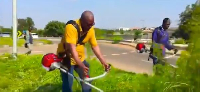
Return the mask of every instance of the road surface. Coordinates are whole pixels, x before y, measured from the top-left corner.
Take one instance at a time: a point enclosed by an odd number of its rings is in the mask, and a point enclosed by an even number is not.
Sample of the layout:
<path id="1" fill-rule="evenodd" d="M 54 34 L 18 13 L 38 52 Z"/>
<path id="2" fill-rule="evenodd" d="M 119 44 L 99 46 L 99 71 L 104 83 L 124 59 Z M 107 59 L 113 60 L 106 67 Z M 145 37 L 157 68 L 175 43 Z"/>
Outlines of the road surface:
<path id="1" fill-rule="evenodd" d="M 115 44 L 103 43 L 99 43 L 100 48 L 107 61 L 108 62 L 112 64 L 113 64 L 114 67 L 124 70 L 132 72 L 141 73 L 152 73 L 152 61 L 148 61 L 147 58 L 148 58 L 148 54 L 146 53 L 142 54 L 136 53 L 133 47 L 131 47 L 123 45 Z M 53 45 L 35 46 L 34 45 L 32 53 L 37 54 L 54 53 L 56 52 L 57 44 L 60 41 L 58 40 L 53 40 L 54 44 Z M 11 53 L 12 49 L 13 48 L 0 48 L 0 53 L 6 52 Z M 168 62 L 174 65 L 175 65 L 177 57 L 172 57 L 174 58 L 168 59 Z M 25 48 L 21 47 L 17 49 L 19 53 L 25 53 L 27 50 Z"/>
<path id="2" fill-rule="evenodd" d="M 136 50 L 132 47 L 116 44 L 101 43 L 100 45 L 99 43 L 102 52 L 105 57 L 107 60 L 109 62 L 113 64 L 114 64 L 115 67 L 119 67 L 124 70 L 132 72 L 143 73 L 152 73 L 152 60 L 148 61 L 148 53 L 145 53 L 141 54 L 134 51 Z M 168 62 L 173 65 L 176 65 L 176 60 L 179 58 L 175 56 L 176 57 L 174 57 L 167 59 Z"/>

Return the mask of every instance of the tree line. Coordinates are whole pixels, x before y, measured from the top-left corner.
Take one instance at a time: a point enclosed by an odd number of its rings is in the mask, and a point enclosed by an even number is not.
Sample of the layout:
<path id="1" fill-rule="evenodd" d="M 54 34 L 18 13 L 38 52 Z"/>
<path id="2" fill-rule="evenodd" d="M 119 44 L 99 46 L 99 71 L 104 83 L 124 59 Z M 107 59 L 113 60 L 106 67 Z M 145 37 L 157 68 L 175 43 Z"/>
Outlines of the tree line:
<path id="1" fill-rule="evenodd" d="M 40 36 L 49 36 L 58 37 L 63 35 L 66 23 L 65 22 L 57 21 L 51 21 L 47 23 L 44 29 L 38 29 L 35 27 L 34 20 L 30 17 L 28 17 L 24 19 L 20 18 L 22 19 L 18 19 L 18 23 L 17 30 L 23 32 L 21 31 L 26 30 L 30 27 L 33 27 L 34 28 L 33 32 L 38 34 Z M 114 30 L 109 30 L 97 28 L 95 28 L 95 32 L 97 36 L 104 35 L 112 35 L 114 34 Z M 11 32 L 12 34 L 12 27 L 8 28 L 4 28 L 3 26 L 0 26 L 0 32 Z"/>
<path id="2" fill-rule="evenodd" d="M 192 30 L 188 28 L 188 24 L 189 25 L 193 23 L 195 24 L 199 24 L 200 22 L 200 20 L 195 19 L 197 20 L 196 22 L 192 21 L 192 22 L 190 21 L 192 20 L 197 17 L 193 17 L 195 16 L 198 16 L 200 13 L 199 14 L 200 10 L 198 9 L 199 7 L 199 5 L 195 4 L 190 4 L 192 5 L 187 5 L 185 9 L 180 15 L 179 18 L 180 18 L 179 22 L 180 21 L 178 29 L 172 34 L 174 36 L 178 38 L 179 37 L 180 37 L 186 40 L 189 40 L 191 32 L 192 32 Z"/>

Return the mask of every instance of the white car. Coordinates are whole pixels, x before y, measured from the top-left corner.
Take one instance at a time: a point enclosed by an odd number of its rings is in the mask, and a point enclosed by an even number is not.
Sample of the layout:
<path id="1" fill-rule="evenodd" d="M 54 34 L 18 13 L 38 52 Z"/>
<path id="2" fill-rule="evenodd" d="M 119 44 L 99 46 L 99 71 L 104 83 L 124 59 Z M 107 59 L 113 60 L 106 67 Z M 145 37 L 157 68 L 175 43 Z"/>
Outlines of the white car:
<path id="1" fill-rule="evenodd" d="M 33 38 L 34 39 L 38 39 L 39 38 L 37 33 L 31 33 Z"/>
<path id="2" fill-rule="evenodd" d="M 11 32 L 2 32 L 4 33 L 0 33 L 0 37 L 11 37 Z"/>

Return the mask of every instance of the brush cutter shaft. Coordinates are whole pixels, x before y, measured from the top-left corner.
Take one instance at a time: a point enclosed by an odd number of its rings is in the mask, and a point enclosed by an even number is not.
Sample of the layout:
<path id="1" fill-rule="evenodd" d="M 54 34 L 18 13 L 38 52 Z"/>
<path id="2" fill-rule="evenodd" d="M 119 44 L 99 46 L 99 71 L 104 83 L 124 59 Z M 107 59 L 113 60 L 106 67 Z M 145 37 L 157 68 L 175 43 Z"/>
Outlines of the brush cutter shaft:
<path id="1" fill-rule="evenodd" d="M 74 77 L 80 81 L 83 82 L 89 86 L 99 91 L 99 92 L 103 92 L 104 91 L 91 84 L 86 81 L 85 81 L 80 78 L 76 77 L 70 73 L 65 70 L 66 69 L 60 68 L 59 68 L 62 72 L 66 73 L 70 76 L 74 78 Z"/>

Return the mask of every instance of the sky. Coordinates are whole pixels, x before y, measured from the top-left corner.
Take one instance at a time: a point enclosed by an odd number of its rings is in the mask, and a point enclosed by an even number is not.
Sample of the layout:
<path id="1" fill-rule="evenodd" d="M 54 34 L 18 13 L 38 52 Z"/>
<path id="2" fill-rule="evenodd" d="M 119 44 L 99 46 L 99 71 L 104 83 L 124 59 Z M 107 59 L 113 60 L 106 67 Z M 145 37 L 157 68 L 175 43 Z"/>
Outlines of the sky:
<path id="1" fill-rule="evenodd" d="M 130 28 L 137 27 L 156 27 L 161 25 L 162 21 L 165 17 L 169 17 L 171 20 L 171 27 L 176 27 L 178 23 L 179 18 L 179 14 L 183 11 L 184 11 L 186 6 L 192 4 L 196 2 L 196 0 L 17 0 L 17 18 L 22 18 L 31 17 L 35 23 L 35 27 L 39 29 L 43 29 L 48 22 L 53 20 L 57 20 L 63 22 L 67 22 L 68 20 L 81 18 L 80 17 L 82 12 L 86 10 L 89 10 L 93 12 L 95 17 L 95 27 L 102 28 L 112 29 L 113 28 L 126 27 Z M 12 0 L 0 0 L 0 25 L 6 27 L 11 27 L 12 25 Z"/>

